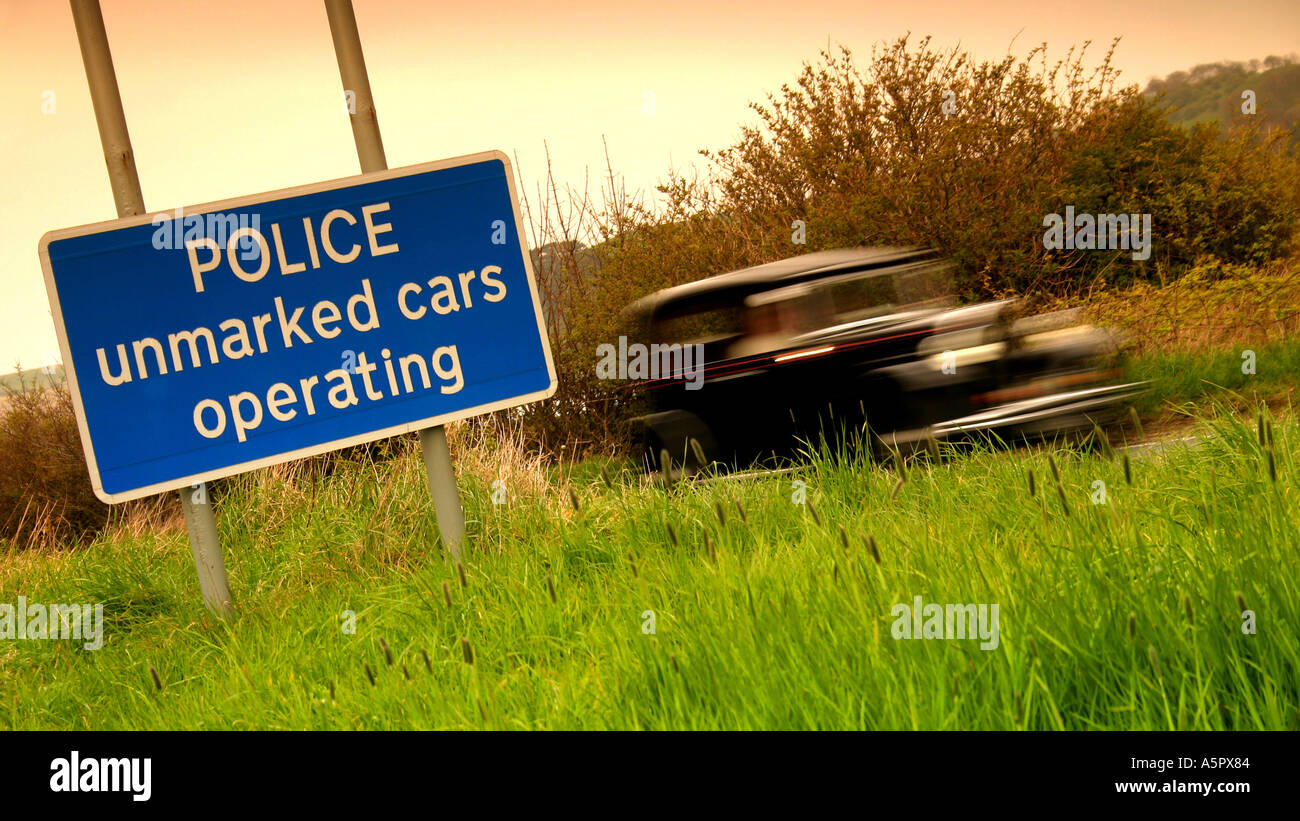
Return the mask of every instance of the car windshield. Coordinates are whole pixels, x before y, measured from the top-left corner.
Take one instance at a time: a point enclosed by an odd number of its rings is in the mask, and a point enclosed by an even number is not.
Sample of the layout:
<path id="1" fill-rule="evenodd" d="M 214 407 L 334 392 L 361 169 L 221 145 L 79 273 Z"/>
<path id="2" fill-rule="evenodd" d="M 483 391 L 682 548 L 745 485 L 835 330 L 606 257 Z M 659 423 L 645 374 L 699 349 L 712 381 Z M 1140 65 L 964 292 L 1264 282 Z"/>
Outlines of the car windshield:
<path id="1" fill-rule="evenodd" d="M 663 319 L 657 322 L 652 331 L 652 342 L 671 343 L 690 343 L 705 342 L 734 336 L 742 333 L 745 328 L 745 311 L 743 306 L 736 305 L 704 310 L 689 314 Z"/>
<path id="2" fill-rule="evenodd" d="M 831 283 L 828 287 L 837 324 L 863 320 L 892 313 L 898 303 L 898 296 L 893 278 L 888 276 L 869 276 L 853 278 Z"/>
<path id="3" fill-rule="evenodd" d="M 953 290 L 952 274 L 953 266 L 945 262 L 926 262 L 900 271 L 893 277 L 898 295 L 898 306 L 913 306 L 928 303 L 951 301 Z"/>
<path id="4" fill-rule="evenodd" d="M 825 286 L 833 305 L 835 324 L 846 324 L 873 319 L 897 312 L 937 306 L 941 303 L 951 302 L 951 270 L 948 265 L 925 263 L 893 271 L 883 275 L 874 273 L 839 277 L 826 281 Z"/>
<path id="5" fill-rule="evenodd" d="M 652 342 L 675 344 L 720 342 L 738 337 L 777 333 L 806 334 L 830 327 L 872 319 L 948 298 L 950 291 L 949 266 L 923 263 L 887 272 L 861 272 L 752 293 L 739 304 L 703 307 L 687 314 L 658 318 L 650 332 Z"/>

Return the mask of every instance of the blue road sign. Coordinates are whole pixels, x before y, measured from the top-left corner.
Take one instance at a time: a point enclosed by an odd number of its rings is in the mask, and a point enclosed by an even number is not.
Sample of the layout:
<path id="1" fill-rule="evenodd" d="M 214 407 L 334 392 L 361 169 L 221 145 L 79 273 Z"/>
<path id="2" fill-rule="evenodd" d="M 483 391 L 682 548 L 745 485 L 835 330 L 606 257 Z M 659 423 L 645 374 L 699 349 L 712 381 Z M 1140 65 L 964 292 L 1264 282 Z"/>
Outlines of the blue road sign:
<path id="1" fill-rule="evenodd" d="M 118 502 L 537 400 L 554 394 L 555 374 L 537 289 L 524 243 L 510 163 L 500 151 L 48 233 L 40 241 L 40 256 L 94 490 L 106 502 Z"/>

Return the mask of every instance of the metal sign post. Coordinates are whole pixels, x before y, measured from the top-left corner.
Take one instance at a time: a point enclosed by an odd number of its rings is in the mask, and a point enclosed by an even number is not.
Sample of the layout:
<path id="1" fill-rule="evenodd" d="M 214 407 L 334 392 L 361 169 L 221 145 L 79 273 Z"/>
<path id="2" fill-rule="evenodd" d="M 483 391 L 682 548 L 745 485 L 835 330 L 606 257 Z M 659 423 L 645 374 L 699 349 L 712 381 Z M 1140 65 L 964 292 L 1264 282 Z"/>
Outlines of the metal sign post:
<path id="1" fill-rule="evenodd" d="M 387 165 L 353 7 L 351 0 L 324 0 L 346 99 L 349 103 L 350 119 L 362 172 L 367 173 L 386 170 Z M 444 427 L 440 425 L 419 430 L 427 477 L 441 535 L 452 557 L 459 562 L 465 529 L 463 511 L 460 504 L 455 476 Z"/>
<path id="2" fill-rule="evenodd" d="M 145 208 L 100 6 L 98 0 L 71 0 L 71 7 L 118 216 L 126 217 L 144 214 Z M 205 486 L 179 491 L 204 602 L 209 609 L 225 617 L 233 612 L 226 570 L 217 535 L 215 519 Z"/>

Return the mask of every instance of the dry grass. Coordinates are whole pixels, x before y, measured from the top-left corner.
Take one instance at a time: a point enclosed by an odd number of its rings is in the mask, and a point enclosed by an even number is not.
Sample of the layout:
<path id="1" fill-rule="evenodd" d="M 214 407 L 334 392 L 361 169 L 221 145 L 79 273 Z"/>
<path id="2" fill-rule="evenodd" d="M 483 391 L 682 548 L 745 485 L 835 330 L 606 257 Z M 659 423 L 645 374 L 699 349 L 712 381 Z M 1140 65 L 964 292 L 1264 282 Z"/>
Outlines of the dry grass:
<path id="1" fill-rule="evenodd" d="M 494 425 L 484 422 L 464 422 L 448 426 L 448 439 L 458 476 L 490 489 L 495 481 L 501 481 L 512 499 L 525 500 L 531 503 L 556 493 L 556 486 L 546 467 L 545 457 L 535 449 L 528 448 L 526 434 L 518 427 L 505 424 Z"/>
<path id="2" fill-rule="evenodd" d="M 1203 262 L 1165 287 L 1141 284 L 1125 290 L 1096 293 L 1077 303 L 1088 321 L 1117 329 L 1124 337 L 1126 348 L 1137 356 L 1174 351 L 1202 351 L 1275 342 L 1300 333 L 1300 256 L 1256 268 L 1226 265 L 1213 261 Z"/>
<path id="3" fill-rule="evenodd" d="M 185 531 L 186 527 L 183 512 L 175 493 L 166 493 L 129 502 L 114 508 L 106 533 L 109 538 L 139 538 L 147 534 L 168 534 Z"/>

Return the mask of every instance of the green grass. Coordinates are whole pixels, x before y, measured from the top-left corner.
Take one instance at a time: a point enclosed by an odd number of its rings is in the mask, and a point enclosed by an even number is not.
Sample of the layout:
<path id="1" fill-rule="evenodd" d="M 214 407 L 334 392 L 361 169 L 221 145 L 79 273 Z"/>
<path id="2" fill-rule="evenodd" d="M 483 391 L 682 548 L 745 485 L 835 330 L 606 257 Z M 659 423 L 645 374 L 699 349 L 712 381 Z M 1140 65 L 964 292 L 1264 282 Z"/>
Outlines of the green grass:
<path id="1" fill-rule="evenodd" d="M 1136 408 L 1145 417 L 1154 417 L 1173 408 L 1203 411 L 1218 403 L 1229 402 L 1240 410 L 1291 392 L 1300 373 L 1300 336 L 1277 341 L 1233 349 L 1178 350 L 1134 358 L 1128 364 L 1126 377 L 1133 380 L 1149 380 L 1152 388 L 1136 402 Z M 1243 351 L 1248 348 L 1255 354 L 1255 373 L 1243 373 Z"/>
<path id="2" fill-rule="evenodd" d="M 1121 462 L 1073 450 L 979 451 L 934 465 L 912 464 L 901 487 L 895 472 L 826 454 L 792 474 L 657 488 L 617 466 L 585 464 L 573 474 L 512 481 L 507 505 L 491 504 L 491 470 L 461 478 L 472 543 L 461 576 L 437 549 L 418 453 L 386 465 L 353 464 L 323 483 L 289 483 L 264 470 L 232 481 L 217 510 L 238 616 L 225 624 L 203 613 L 185 535 L 107 537 L 89 549 L 57 554 L 9 553 L 0 564 L 0 602 L 104 602 L 106 641 L 98 652 L 64 641 L 0 641 L 0 726 L 11 728 L 638 728 L 1295 729 L 1300 720 L 1296 424 L 1276 426 L 1273 482 L 1253 424 L 1217 420 L 1199 445 L 1134 454 L 1130 487 Z M 985 652 L 972 640 L 894 640 L 891 608 L 918 595 L 928 602 L 999 604 L 1000 647 Z M 1236 595 L 1256 614 L 1257 635 L 1244 635 Z M 792 503 L 795 479 L 805 481 L 811 506 Z M 354 635 L 340 629 L 344 610 L 357 614 Z M 1097 480 L 1106 482 L 1106 504 L 1090 501 Z M 1060 495 L 1053 481 L 1049 453 L 1062 474 Z M 643 633 L 645 611 L 653 611 L 656 631 Z M 865 545 L 868 534 L 878 543 L 878 563 Z M 1038 493 L 1026 490 L 1031 468 Z"/>

